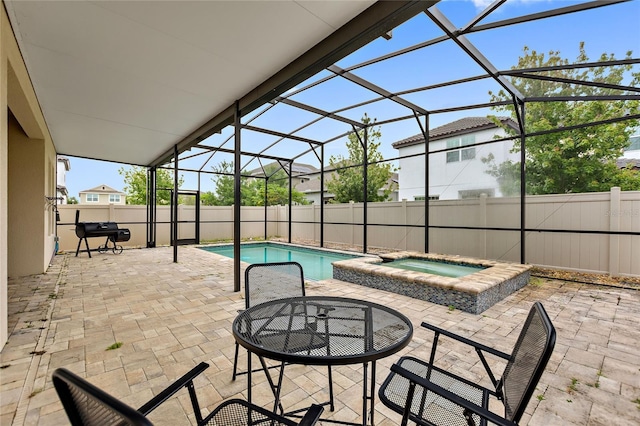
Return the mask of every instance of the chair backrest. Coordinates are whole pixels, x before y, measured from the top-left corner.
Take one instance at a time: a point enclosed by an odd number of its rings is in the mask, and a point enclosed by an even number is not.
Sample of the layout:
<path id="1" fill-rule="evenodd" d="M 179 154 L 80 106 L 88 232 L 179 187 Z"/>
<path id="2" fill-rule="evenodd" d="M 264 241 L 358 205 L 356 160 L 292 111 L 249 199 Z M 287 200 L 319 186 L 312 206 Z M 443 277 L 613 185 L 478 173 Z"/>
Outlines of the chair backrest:
<path id="1" fill-rule="evenodd" d="M 535 302 L 531 309 L 503 374 L 500 385 L 504 397 L 505 409 L 505 417 L 511 421 L 518 422 L 523 414 L 553 351 L 556 338 L 556 332 L 544 308 L 540 302 Z"/>
<path id="2" fill-rule="evenodd" d="M 151 422 L 140 412 L 125 404 L 78 376 L 63 368 L 57 368 L 53 374 L 53 383 L 69 419 L 73 426 L 88 426 L 92 425 L 101 426 L 115 425 L 152 426 Z"/>
<path id="3" fill-rule="evenodd" d="M 305 296 L 304 281 L 304 276 L 302 266 L 296 262 L 279 262 L 277 263 L 271 263 L 253 264 L 246 268 L 245 273 L 245 304 L 247 308 L 257 304 L 276 299 L 291 297 Z"/>

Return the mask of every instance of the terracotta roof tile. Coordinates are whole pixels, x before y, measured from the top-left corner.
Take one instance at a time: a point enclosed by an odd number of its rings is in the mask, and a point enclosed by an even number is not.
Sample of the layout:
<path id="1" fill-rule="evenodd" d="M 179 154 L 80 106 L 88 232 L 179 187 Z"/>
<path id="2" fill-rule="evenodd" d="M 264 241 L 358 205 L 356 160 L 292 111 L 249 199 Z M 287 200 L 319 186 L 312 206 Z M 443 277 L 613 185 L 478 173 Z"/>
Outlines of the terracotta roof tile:
<path id="1" fill-rule="evenodd" d="M 452 135 L 469 133 L 472 131 L 488 128 L 494 128 L 498 126 L 490 119 L 486 117 L 466 117 L 438 127 L 430 130 L 429 137 L 431 141 L 441 139 Z M 425 142 L 422 133 L 414 136 L 395 142 L 391 145 L 396 149 Z M 517 124 L 509 117 L 496 117 L 503 123 L 515 128 L 517 128 Z"/>

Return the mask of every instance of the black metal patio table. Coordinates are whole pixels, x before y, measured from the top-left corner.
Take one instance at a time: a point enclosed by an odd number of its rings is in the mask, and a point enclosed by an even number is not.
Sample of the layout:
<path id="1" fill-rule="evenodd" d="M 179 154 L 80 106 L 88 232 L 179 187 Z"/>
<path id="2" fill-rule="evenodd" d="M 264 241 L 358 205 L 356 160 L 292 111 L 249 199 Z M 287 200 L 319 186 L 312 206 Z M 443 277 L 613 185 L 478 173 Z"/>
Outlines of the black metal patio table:
<path id="1" fill-rule="evenodd" d="M 306 296 L 274 300 L 253 306 L 240 313 L 233 323 L 233 334 L 237 342 L 251 353 L 267 358 L 288 363 L 310 365 L 336 365 L 363 364 L 363 391 L 362 424 L 367 426 L 367 419 L 374 425 L 375 381 L 376 360 L 392 355 L 408 345 L 413 335 L 413 326 L 406 316 L 386 306 L 364 300 L 327 296 Z M 273 390 L 275 398 L 274 412 L 280 404 L 280 390 L 282 383 L 282 368 L 280 376 Z M 251 356 L 248 356 L 248 397 L 251 402 Z M 333 420 L 337 423 L 357 424 Z M 333 401 L 329 401 L 330 406 L 333 412 Z M 371 376 L 367 374 L 371 363 Z M 370 380 L 370 391 L 367 387 Z M 294 411 L 286 414 L 298 413 Z"/>

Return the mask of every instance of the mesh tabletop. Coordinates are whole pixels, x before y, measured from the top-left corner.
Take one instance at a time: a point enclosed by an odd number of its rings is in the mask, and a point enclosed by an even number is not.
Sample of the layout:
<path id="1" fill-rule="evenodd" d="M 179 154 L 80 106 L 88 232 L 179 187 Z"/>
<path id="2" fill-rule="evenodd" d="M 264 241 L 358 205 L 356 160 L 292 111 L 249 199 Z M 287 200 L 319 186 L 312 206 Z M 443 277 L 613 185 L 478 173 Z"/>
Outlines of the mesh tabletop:
<path id="1" fill-rule="evenodd" d="M 309 296 L 276 300 L 256 305 L 242 312 L 235 320 L 233 326 L 233 333 L 239 344 L 252 352 L 269 358 L 288 362 L 315 365 L 332 365 L 357 363 L 373 361 L 390 355 L 405 347 L 412 337 L 413 326 L 407 317 L 388 307 L 363 300 L 335 297 Z"/>

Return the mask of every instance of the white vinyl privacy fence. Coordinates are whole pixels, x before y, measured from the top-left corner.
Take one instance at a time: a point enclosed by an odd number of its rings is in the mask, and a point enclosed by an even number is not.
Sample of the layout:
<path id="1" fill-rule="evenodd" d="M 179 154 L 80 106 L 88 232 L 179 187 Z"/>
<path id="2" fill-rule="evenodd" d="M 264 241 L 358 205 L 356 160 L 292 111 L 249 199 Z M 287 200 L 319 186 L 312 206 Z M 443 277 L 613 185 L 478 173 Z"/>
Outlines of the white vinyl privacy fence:
<path id="1" fill-rule="evenodd" d="M 609 192 L 563 195 L 527 196 L 525 212 L 525 262 L 535 265 L 581 271 L 640 276 L 640 191 L 622 192 L 615 188 Z M 429 201 L 428 235 L 430 252 L 520 262 L 520 198 L 482 198 L 477 199 L 436 201 Z M 423 201 L 367 203 L 367 248 L 424 251 L 426 209 Z M 113 221 L 131 230 L 132 238 L 125 246 L 146 247 L 146 206 L 101 206 L 67 205 L 59 207 L 61 219 L 58 226 L 60 249 L 75 252 L 78 241 L 74 231 L 75 210 L 80 209 L 80 221 Z M 357 246 L 364 245 L 364 207 L 362 203 L 324 205 L 323 243 L 339 243 Z M 289 237 L 288 206 L 241 207 L 242 238 Z M 227 240 L 233 239 L 233 207 L 203 207 L 200 213 L 200 242 Z M 319 242 L 321 238 L 321 210 L 319 205 L 292 206 L 291 239 Z M 180 205 L 179 210 L 179 238 L 192 238 L 195 234 L 195 206 Z M 158 206 L 157 245 L 165 245 L 170 243 L 170 208 Z M 96 238 L 90 240 L 90 246 L 95 249 L 103 240 Z"/>

